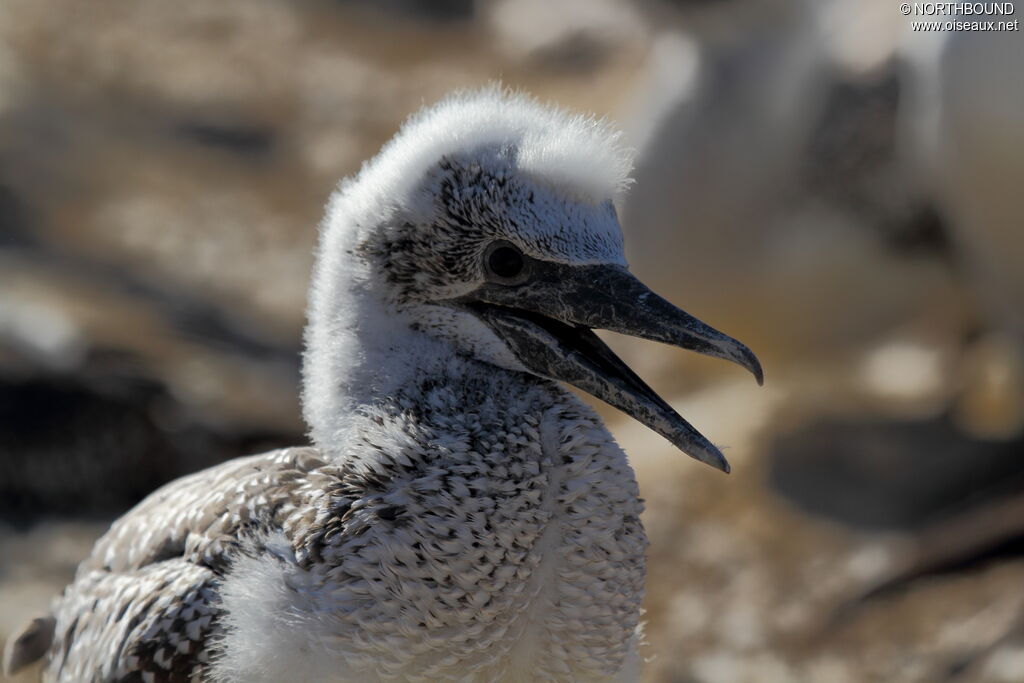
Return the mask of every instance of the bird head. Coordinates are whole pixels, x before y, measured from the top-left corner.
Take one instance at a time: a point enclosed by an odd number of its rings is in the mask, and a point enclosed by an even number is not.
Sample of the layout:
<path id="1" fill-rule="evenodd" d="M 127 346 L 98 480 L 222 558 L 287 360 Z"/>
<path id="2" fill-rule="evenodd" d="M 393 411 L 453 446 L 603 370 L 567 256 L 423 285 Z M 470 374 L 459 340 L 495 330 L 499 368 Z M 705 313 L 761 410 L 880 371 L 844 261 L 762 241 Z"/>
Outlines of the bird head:
<path id="1" fill-rule="evenodd" d="M 306 384 L 316 380 L 311 369 L 335 336 L 373 325 L 354 318 L 343 302 L 356 290 L 371 295 L 380 316 L 455 348 L 459 353 L 496 366 L 570 384 L 620 409 L 654 430 L 690 456 L 728 472 L 728 465 L 721 452 L 665 402 L 594 334 L 593 329 L 603 329 L 672 345 L 739 363 L 762 381 L 761 365 L 746 346 L 691 316 L 651 291 L 627 269 L 615 202 L 628 183 L 631 160 L 614 131 L 604 122 L 545 107 L 526 97 L 493 88 L 449 98 L 411 118 L 396 137 L 354 178 L 343 183 L 327 211 L 311 300 L 306 369 Z M 379 328 L 381 345 L 390 344 L 387 326 Z"/>

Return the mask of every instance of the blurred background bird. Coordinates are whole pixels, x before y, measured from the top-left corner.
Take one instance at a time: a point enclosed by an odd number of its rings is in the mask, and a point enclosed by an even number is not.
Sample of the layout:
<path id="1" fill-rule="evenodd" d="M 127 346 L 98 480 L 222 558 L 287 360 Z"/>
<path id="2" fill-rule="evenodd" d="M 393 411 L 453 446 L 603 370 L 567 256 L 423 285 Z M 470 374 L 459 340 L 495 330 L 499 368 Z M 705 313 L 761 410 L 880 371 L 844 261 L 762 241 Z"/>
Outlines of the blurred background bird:
<path id="1" fill-rule="evenodd" d="M 319 213 L 337 178 L 356 171 L 412 110 L 454 88 L 502 80 L 570 108 L 599 112 L 623 121 L 638 156 L 635 186 L 619 208 L 632 266 L 655 288 L 750 344 L 772 370 L 769 386 L 757 393 L 715 364 L 608 337 L 608 342 L 682 413 L 725 446 L 734 471 L 727 479 L 679 461 L 657 437 L 625 422 L 611 422 L 641 479 L 651 544 L 646 637 L 649 681 L 1015 681 L 1024 676 L 1024 648 L 1015 636 L 1024 605 L 1024 564 L 1020 562 L 1024 371 L 1019 190 L 1024 180 L 1023 43 L 1019 32 L 919 32 L 885 0 L 593 0 L 552 4 L 531 0 L 227 2 L 134 3 L 9 0 L 0 6 L 0 601 L 0 640 L 44 606 L 107 523 L 163 481 L 235 455 L 299 441 L 303 433 L 296 397 L 302 307 Z M 727 273 L 728 286 L 702 287 L 709 274 Z"/>

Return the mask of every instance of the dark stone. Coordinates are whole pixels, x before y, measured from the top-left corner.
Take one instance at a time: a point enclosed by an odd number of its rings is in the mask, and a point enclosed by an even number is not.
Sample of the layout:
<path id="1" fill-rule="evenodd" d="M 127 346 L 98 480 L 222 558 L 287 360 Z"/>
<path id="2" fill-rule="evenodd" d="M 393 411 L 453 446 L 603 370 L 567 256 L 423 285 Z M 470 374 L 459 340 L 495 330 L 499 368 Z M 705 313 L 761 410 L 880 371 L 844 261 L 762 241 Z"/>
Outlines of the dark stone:
<path id="1" fill-rule="evenodd" d="M 35 241 L 31 228 L 32 222 L 29 209 L 12 189 L 0 183 L 0 248 L 31 246 Z"/>
<path id="2" fill-rule="evenodd" d="M 464 21 L 472 19 L 476 12 L 476 0 L 336 0 L 340 5 L 344 5 L 370 9 L 385 14 L 389 14 L 412 19 L 443 22 L 456 21 Z"/>
<path id="3" fill-rule="evenodd" d="M 27 375 L 0 375 L 0 496 L 0 519 L 21 527 L 43 518 L 61 517 L 106 519 L 125 511 L 160 485 L 186 474 L 237 456 L 303 442 L 302 435 L 247 432 L 224 434 L 192 418 L 161 383 L 141 375 L 111 369 L 73 374 L 35 372 Z"/>
<path id="4" fill-rule="evenodd" d="M 268 155 L 272 151 L 275 138 L 273 131 L 267 128 L 254 125 L 238 124 L 227 124 L 198 121 L 189 121 L 179 125 L 175 130 L 177 135 L 205 146 L 214 148 L 240 155 L 252 157 Z"/>
<path id="5" fill-rule="evenodd" d="M 981 441 L 965 435 L 946 417 L 919 421 L 877 420 L 854 421 L 824 420 L 773 441 L 769 451 L 769 482 L 774 489 L 809 512 L 855 527 L 876 530 L 916 531 L 940 522 L 993 499 L 1024 491 L 1024 439 L 1008 442 Z"/>

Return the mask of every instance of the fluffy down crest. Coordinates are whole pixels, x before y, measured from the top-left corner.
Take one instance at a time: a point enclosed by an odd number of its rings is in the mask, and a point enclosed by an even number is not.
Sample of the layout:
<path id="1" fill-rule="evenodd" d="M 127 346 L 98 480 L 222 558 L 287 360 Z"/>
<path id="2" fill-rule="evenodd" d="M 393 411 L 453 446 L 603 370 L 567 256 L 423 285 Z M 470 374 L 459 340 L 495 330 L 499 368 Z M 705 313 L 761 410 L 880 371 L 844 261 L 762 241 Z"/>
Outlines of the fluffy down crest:
<path id="1" fill-rule="evenodd" d="M 348 197 L 349 201 L 359 204 L 359 199 L 379 205 L 380 197 L 386 197 L 399 205 L 406 204 L 424 176 L 445 157 L 468 154 L 489 149 L 511 149 L 515 151 L 515 167 L 518 172 L 573 199 L 595 204 L 618 198 L 631 182 L 633 152 L 622 143 L 622 134 L 606 121 L 542 104 L 529 96 L 496 86 L 478 90 L 457 92 L 411 116 L 375 158 L 365 164 L 358 175 L 349 182 L 361 185 L 360 198 Z"/>

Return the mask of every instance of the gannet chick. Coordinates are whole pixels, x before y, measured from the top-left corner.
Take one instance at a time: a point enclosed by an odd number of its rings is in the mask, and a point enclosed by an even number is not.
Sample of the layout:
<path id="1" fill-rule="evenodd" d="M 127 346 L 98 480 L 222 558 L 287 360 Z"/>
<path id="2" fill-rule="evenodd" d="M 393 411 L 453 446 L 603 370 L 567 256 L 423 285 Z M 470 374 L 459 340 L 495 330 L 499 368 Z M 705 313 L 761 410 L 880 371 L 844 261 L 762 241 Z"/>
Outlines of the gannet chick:
<path id="1" fill-rule="evenodd" d="M 723 455 L 615 356 L 590 329 L 604 328 L 735 361 L 762 377 L 752 352 L 658 297 L 628 272 L 613 201 L 628 183 L 629 159 L 610 127 L 494 88 L 451 97 L 417 115 L 352 179 L 342 183 L 326 210 L 310 299 L 304 368 L 304 410 L 314 445 L 241 458 L 167 484 L 112 525 L 52 609 L 9 645 L 5 663 L 13 670 L 45 654 L 47 681 L 202 681 L 242 683 L 296 681 L 631 681 L 639 678 L 638 638 L 646 548 L 637 483 L 623 453 L 595 413 L 557 382 L 568 382 L 621 409 L 700 460 L 727 471 Z"/>

